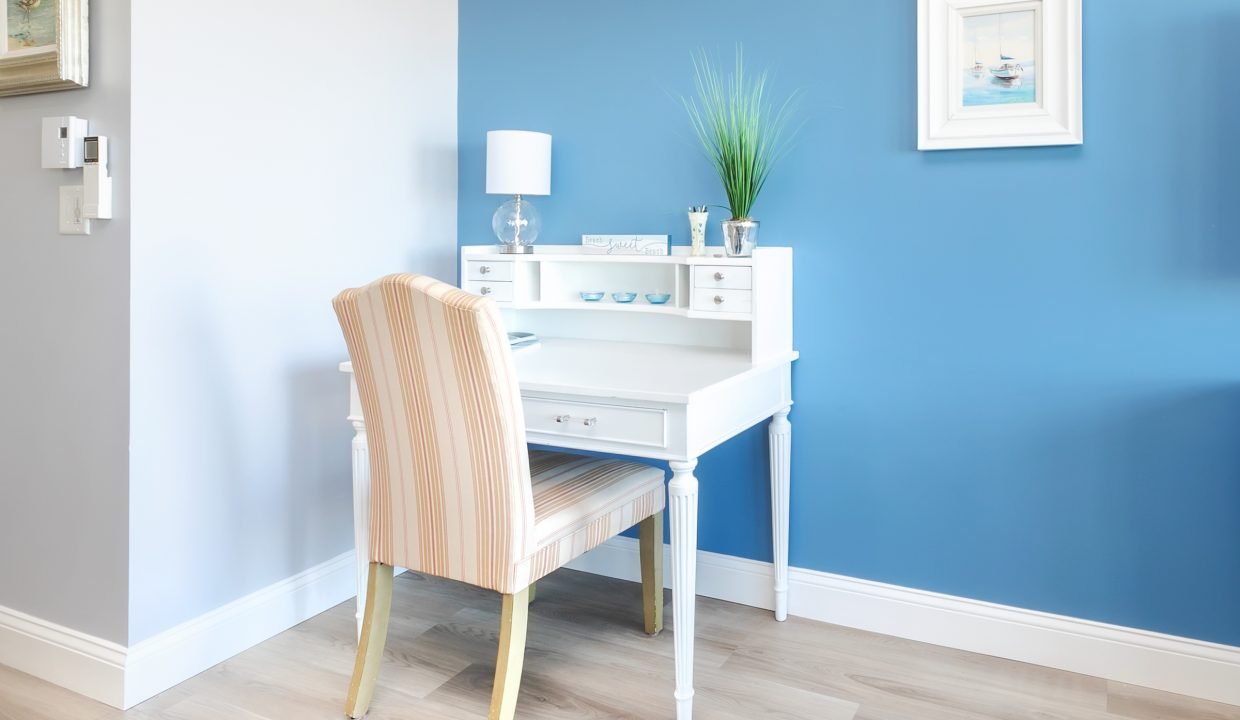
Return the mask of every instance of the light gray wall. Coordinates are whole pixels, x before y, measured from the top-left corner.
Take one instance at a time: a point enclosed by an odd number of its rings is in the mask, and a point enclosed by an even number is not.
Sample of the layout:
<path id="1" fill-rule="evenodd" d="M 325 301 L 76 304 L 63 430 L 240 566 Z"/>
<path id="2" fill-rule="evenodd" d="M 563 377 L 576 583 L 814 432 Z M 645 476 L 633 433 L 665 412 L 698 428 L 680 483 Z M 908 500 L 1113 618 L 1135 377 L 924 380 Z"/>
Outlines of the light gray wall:
<path id="1" fill-rule="evenodd" d="M 118 643 L 127 639 L 127 474 L 129 306 L 128 154 L 130 130 L 130 3 L 126 0 L 92 2 L 91 86 L 86 89 L 0 99 L 0 308 L 0 467 L 0 605 Z M 112 140 L 111 170 L 115 178 L 116 219 L 96 223 L 90 237 L 57 234 L 58 185 L 81 184 L 81 172 L 40 169 L 40 118 L 69 114 L 90 119 L 94 129 Z"/>
<path id="2" fill-rule="evenodd" d="M 133 0 L 133 163 L 130 619 L 131 644 L 342 553 L 353 546 L 346 378 L 336 370 L 347 354 L 329 301 L 340 290 L 393 271 L 412 270 L 455 279 L 457 0 L 377 0 L 367 3 L 279 0 L 222 12 L 216 4 L 179 0 Z"/>

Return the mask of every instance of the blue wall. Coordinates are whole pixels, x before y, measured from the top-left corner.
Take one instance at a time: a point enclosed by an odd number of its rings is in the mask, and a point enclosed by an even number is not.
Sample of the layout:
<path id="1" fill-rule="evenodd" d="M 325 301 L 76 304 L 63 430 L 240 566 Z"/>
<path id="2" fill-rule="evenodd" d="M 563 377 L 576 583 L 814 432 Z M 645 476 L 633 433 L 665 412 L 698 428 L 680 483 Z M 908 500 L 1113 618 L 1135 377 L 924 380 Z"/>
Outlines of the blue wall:
<path id="1" fill-rule="evenodd" d="M 691 203 L 724 201 L 676 99 L 691 89 L 690 51 L 700 45 L 726 58 L 740 39 L 752 64 L 776 70 L 776 91 L 804 90 L 806 124 L 795 153 L 779 167 L 755 209 L 767 244 L 794 246 L 796 254 L 796 342 L 803 355 L 795 374 L 792 546 L 793 565 L 1240 646 L 1240 198 L 1240 94 L 1226 76 L 1240 41 L 1240 4 L 1230 0 L 1086 4 L 1085 143 L 1084 147 L 917 153 L 915 0 L 628 0 L 624 2 L 460 0 L 460 241 L 490 242 L 489 219 L 497 200 L 484 194 L 484 131 L 502 128 L 541 129 L 555 135 L 553 196 L 542 200 L 545 242 L 576 243 L 585 232 L 666 233 L 687 244 L 684 210 Z M 701 460 L 703 548 L 758 559 L 770 559 L 764 431 L 754 430 Z"/>

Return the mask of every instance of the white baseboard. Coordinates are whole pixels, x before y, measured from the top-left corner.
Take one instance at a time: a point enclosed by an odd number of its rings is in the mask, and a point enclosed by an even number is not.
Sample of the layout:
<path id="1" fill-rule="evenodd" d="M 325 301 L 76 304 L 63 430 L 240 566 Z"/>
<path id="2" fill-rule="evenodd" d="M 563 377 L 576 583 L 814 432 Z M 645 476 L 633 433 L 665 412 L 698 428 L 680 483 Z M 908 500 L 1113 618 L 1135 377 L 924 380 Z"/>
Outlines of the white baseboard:
<path id="1" fill-rule="evenodd" d="M 118 644 L 88 635 L 8 608 L 0 607 L 0 663 L 114 707 L 120 707 L 123 701 L 123 683 L 126 648 Z"/>
<path id="2" fill-rule="evenodd" d="M 789 580 L 789 614 L 825 622 L 1079 673 L 1240 706 L 1240 648 L 874 582 L 792 567 Z M 706 552 L 699 552 L 697 587 L 701 595 L 766 609 L 773 609 L 772 564 Z M 638 541 L 622 537 L 613 539 L 570 564 L 569 568 L 639 582 Z M 670 567 L 670 557 L 665 557 L 665 567 Z"/>
<path id="3" fill-rule="evenodd" d="M 127 648 L 0 607 L 0 662 L 115 707 L 127 709 L 281 632 L 356 595 L 354 553 L 350 551 Z"/>
<path id="4" fill-rule="evenodd" d="M 255 592 L 130 647 L 126 653 L 124 707 L 129 708 L 356 595 L 356 570 L 353 551 L 349 551 L 300 573 Z"/>
<path id="5" fill-rule="evenodd" d="M 792 615 L 870 631 L 1124 682 L 1240 706 L 1240 648 L 795 568 L 790 569 L 789 611 Z M 355 568 L 351 551 L 128 648 L 0 606 L 0 662 L 115 707 L 128 708 L 355 595 Z M 771 564 L 701 551 L 698 563 L 698 590 L 701 595 L 771 610 L 773 571 Z M 639 580 L 637 540 L 616 538 L 568 565 L 575 569 L 635 581 Z"/>

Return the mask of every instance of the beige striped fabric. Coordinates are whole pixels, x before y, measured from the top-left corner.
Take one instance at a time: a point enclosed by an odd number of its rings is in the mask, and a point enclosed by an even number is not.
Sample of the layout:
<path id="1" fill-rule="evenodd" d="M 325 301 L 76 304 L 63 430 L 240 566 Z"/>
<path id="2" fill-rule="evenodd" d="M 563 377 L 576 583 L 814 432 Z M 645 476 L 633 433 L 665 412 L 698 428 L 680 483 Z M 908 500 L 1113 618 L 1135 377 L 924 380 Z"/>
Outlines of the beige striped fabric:
<path id="1" fill-rule="evenodd" d="M 663 511 L 665 506 L 664 473 L 655 467 L 637 463 L 559 453 L 534 451 L 530 453 L 535 515 L 534 535 L 538 550 L 530 561 L 529 580 L 533 581 L 652 515 Z"/>
<path id="2" fill-rule="evenodd" d="M 333 302 L 347 343 L 366 422 L 371 468 L 371 559 L 511 594 L 612 536 L 664 508 L 663 471 L 643 464 L 554 453 L 528 453 L 519 390 L 502 320 L 494 302 L 425 276 L 398 273 L 341 293 Z"/>

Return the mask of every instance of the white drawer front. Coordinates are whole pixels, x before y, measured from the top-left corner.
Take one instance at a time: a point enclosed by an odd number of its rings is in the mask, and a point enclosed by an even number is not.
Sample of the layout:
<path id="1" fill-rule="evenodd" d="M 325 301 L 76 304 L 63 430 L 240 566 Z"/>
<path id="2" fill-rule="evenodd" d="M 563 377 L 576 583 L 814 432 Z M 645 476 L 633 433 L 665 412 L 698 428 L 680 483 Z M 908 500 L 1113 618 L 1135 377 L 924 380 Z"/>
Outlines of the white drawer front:
<path id="1" fill-rule="evenodd" d="M 479 281 L 468 281 L 465 285 L 464 289 L 474 294 L 490 297 L 499 302 L 512 302 L 513 298 L 513 283 L 509 282 Z"/>
<path id="2" fill-rule="evenodd" d="M 694 291 L 692 309 L 698 311 L 729 313 L 750 313 L 752 309 L 752 292 L 747 290 L 712 289 L 699 287 Z"/>
<path id="3" fill-rule="evenodd" d="M 604 404 L 522 397 L 527 431 L 560 436 L 587 438 L 596 440 L 662 448 L 667 446 L 667 414 L 665 410 Z"/>
<path id="4" fill-rule="evenodd" d="M 494 262 L 490 261 L 468 261 L 466 269 L 466 279 L 470 280 L 501 281 L 511 281 L 513 277 L 513 262 L 507 261 Z"/>
<path id="5" fill-rule="evenodd" d="M 694 284 L 696 288 L 731 289 L 740 289 L 747 290 L 752 289 L 752 266 L 719 266 L 697 265 L 694 269 Z"/>

